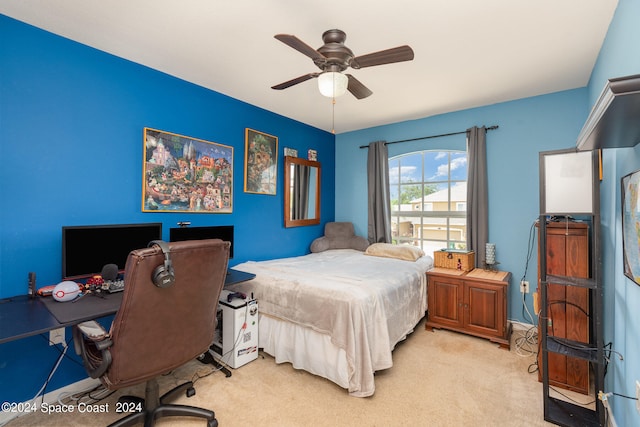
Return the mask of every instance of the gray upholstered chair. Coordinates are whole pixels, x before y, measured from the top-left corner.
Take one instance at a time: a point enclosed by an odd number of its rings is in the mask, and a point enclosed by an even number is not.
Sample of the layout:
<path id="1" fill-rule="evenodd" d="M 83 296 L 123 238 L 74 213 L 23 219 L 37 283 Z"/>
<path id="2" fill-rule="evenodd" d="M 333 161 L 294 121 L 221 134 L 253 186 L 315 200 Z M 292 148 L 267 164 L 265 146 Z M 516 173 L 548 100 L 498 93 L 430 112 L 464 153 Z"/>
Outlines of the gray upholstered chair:
<path id="1" fill-rule="evenodd" d="M 353 223 L 349 222 L 329 222 L 325 224 L 325 235 L 313 241 L 310 248 L 311 252 L 321 252 L 330 249 L 353 249 L 361 251 L 365 251 L 369 245 L 368 240 L 355 234 Z"/>
<path id="2" fill-rule="evenodd" d="M 144 421 L 144 426 L 152 426 L 156 418 L 167 416 L 193 416 L 207 419 L 209 427 L 219 425 L 212 410 L 166 403 L 174 396 L 186 391 L 188 397 L 196 393 L 191 382 L 177 387 L 160 397 L 157 378 L 196 358 L 207 351 L 214 339 L 218 300 L 225 280 L 229 255 L 229 242 L 213 239 L 168 243 L 160 242 L 148 248 L 131 251 L 126 262 L 122 304 L 115 317 L 108 333 L 96 322 L 87 322 L 74 328 L 74 339 L 77 351 L 81 354 L 86 368 L 92 378 L 99 378 L 106 387 L 113 390 L 146 382 L 146 397 L 137 401 L 142 412 L 132 413 L 111 426 L 129 426 Z"/>

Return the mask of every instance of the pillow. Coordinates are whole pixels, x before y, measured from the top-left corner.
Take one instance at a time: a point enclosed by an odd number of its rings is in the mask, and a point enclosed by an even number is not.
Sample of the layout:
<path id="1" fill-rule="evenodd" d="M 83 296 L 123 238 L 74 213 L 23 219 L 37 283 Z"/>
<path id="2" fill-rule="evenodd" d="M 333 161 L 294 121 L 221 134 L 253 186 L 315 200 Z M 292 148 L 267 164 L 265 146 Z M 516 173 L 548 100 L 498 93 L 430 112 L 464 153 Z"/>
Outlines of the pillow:
<path id="1" fill-rule="evenodd" d="M 425 255 L 424 251 L 417 247 L 405 245 L 397 245 L 386 243 L 375 243 L 366 248 L 365 254 L 375 256 L 393 258 L 410 261 L 415 261 Z"/>
<path id="2" fill-rule="evenodd" d="M 329 222 L 325 224 L 325 235 L 314 240 L 310 247 L 310 252 L 315 253 L 325 251 L 331 249 L 353 249 L 363 251 L 369 246 L 368 240 L 355 234 L 354 225 L 350 222 Z"/>
<path id="3" fill-rule="evenodd" d="M 315 253 L 333 249 L 353 249 L 363 251 L 369 246 L 369 242 L 365 238 L 358 236 L 353 236 L 346 238 L 331 238 L 326 236 L 322 236 L 313 241 L 310 247 L 310 252 Z"/>
<path id="4" fill-rule="evenodd" d="M 322 252 L 327 250 L 330 249 L 330 243 L 329 239 L 324 236 L 319 238 L 318 238 L 313 241 L 310 247 L 310 251 L 313 253 Z"/>

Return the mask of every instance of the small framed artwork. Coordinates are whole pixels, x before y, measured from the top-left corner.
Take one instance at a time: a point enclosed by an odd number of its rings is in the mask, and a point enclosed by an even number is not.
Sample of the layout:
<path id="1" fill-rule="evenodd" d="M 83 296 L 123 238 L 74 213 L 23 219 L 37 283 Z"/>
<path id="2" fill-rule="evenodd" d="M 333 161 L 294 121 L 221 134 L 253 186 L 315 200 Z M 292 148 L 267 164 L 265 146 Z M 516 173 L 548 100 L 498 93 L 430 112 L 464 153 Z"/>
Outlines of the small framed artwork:
<path id="1" fill-rule="evenodd" d="M 245 173 L 244 192 L 271 195 L 276 195 L 277 179 L 278 137 L 247 128 L 246 128 L 245 135 Z"/>
<path id="2" fill-rule="evenodd" d="M 625 176 L 621 179 L 622 201 L 622 229 L 624 273 L 631 280 L 640 286 L 640 171 L 637 171 Z"/>
<path id="3" fill-rule="evenodd" d="M 142 212 L 232 213 L 233 187 L 233 147 L 203 140 L 144 127 L 144 138 L 142 205 Z"/>
<path id="4" fill-rule="evenodd" d="M 317 161 L 317 151 L 312 149 L 309 149 L 308 152 L 308 160 L 313 161 Z"/>
<path id="5" fill-rule="evenodd" d="M 295 149 L 285 147 L 284 150 L 284 155 L 290 157 L 297 157 L 298 155 L 298 151 Z"/>

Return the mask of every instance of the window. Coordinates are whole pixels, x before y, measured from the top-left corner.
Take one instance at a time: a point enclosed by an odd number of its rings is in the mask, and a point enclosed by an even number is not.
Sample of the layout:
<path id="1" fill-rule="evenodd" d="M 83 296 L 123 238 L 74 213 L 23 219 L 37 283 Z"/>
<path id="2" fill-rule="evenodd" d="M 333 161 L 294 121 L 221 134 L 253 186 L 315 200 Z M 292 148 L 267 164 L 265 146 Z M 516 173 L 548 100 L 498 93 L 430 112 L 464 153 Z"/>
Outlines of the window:
<path id="1" fill-rule="evenodd" d="M 435 151 L 429 150 L 392 157 L 389 162 L 392 238 L 395 244 L 408 244 L 420 247 L 428 253 L 444 248 L 455 249 L 466 249 L 466 222 L 467 156 L 465 151 Z"/>

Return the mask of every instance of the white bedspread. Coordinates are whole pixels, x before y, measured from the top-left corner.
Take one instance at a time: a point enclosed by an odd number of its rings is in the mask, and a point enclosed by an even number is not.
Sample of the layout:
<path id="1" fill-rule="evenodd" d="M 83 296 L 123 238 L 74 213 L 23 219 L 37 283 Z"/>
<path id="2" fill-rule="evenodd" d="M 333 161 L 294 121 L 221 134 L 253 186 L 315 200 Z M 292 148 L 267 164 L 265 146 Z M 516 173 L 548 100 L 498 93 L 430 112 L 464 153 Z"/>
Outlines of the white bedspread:
<path id="1" fill-rule="evenodd" d="M 427 307 L 425 272 L 434 265 L 431 257 L 423 257 L 415 262 L 366 255 L 359 251 L 345 249 L 327 251 L 298 257 L 259 262 L 246 262 L 232 268 L 257 274 L 253 280 L 232 286 L 231 289 L 253 294 L 258 299 L 261 312 L 330 335 L 333 344 L 346 351 L 349 374 L 349 394 L 360 397 L 374 394 L 374 372 L 392 367 L 392 351 L 397 343 L 406 337 L 424 315 Z"/>

